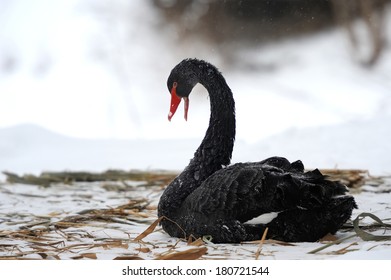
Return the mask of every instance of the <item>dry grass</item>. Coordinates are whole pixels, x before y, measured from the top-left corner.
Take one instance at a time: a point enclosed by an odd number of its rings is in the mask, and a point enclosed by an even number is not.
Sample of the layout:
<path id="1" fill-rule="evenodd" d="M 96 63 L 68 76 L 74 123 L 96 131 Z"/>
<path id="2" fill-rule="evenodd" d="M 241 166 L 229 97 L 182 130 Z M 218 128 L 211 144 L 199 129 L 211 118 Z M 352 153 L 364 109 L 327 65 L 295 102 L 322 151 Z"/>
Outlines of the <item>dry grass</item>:
<path id="1" fill-rule="evenodd" d="M 158 225 L 160 221 L 156 216 L 156 205 L 164 187 L 176 174 L 161 172 L 144 172 L 137 174 L 132 170 L 130 180 L 125 180 L 122 171 L 116 181 L 113 177 L 91 182 L 91 178 L 99 178 L 99 174 L 90 175 L 78 173 L 44 173 L 45 184 L 41 184 L 41 177 L 20 176 L 13 174 L 8 179 L 9 183 L 0 183 L 0 199 L 10 202 L 10 208 L 0 210 L 0 259 L 109 259 L 124 260 L 147 259 L 256 259 L 277 256 L 279 251 L 304 251 L 303 255 L 318 248 L 314 255 L 319 255 L 319 242 L 305 249 L 299 248 L 302 244 L 295 244 L 272 240 L 267 240 L 267 230 L 263 235 L 262 240 L 240 244 L 213 244 L 207 239 L 191 239 L 184 240 L 168 237 Z M 367 172 L 359 170 L 342 171 L 338 170 L 329 170 L 324 172 L 336 179 L 343 179 L 353 188 L 360 189 L 362 185 L 383 186 L 390 178 L 371 177 Z M 359 249 L 361 243 L 357 238 L 347 244 L 332 235 L 320 241 L 335 248 L 324 252 L 322 256 L 344 254 Z M 361 230 L 378 230 L 380 228 L 368 225 Z M 43 214 L 37 214 L 42 207 L 49 210 Z M 344 230 L 353 233 L 353 224 Z M 390 246 L 391 242 L 384 242 L 381 246 Z M 48 209 L 55 206 L 59 209 L 53 211 Z M 34 186 L 37 182 L 45 187 Z M 90 178 L 82 182 L 81 178 Z M 65 203 L 63 209 L 60 203 Z"/>

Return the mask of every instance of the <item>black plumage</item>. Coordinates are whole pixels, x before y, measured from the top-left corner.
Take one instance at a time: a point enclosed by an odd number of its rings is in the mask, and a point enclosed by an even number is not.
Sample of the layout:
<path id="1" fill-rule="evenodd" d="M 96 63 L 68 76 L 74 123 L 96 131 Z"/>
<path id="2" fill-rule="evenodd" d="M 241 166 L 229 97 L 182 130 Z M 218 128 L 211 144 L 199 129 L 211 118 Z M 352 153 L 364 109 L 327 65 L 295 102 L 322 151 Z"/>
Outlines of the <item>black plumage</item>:
<path id="1" fill-rule="evenodd" d="M 347 188 L 340 183 L 328 180 L 316 169 L 305 173 L 301 160 L 291 163 L 286 158 L 274 157 L 259 162 L 230 164 L 235 136 L 235 107 L 232 93 L 221 73 L 212 65 L 204 61 L 195 59 L 185 59 L 172 70 L 167 82 L 169 91 L 181 98 L 187 99 L 193 87 L 199 82 L 209 91 L 211 110 L 210 122 L 204 138 L 189 164 L 181 174 L 173 180 L 165 190 L 158 204 L 158 217 L 165 217 L 161 222 L 163 229 L 173 237 L 187 237 L 191 235 L 195 237 L 211 236 L 214 243 L 237 243 L 243 241 L 260 239 L 266 227 L 268 228 L 268 238 L 294 242 L 309 241 L 316 241 L 328 233 L 334 233 L 349 219 L 356 204 L 352 196 L 347 195 Z M 267 224 L 247 222 L 254 218 L 269 212 L 278 212 L 277 216 Z"/>

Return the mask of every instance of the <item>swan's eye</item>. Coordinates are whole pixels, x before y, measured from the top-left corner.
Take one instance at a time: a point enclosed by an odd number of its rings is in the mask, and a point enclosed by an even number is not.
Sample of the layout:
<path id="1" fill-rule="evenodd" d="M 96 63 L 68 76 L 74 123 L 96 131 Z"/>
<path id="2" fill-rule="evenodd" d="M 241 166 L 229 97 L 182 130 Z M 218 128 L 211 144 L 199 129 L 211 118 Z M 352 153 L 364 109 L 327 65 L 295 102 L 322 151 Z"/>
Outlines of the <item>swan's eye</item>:
<path id="1" fill-rule="evenodd" d="M 176 83 L 178 82 L 173 82 L 173 88 L 176 88 L 178 84 Z"/>

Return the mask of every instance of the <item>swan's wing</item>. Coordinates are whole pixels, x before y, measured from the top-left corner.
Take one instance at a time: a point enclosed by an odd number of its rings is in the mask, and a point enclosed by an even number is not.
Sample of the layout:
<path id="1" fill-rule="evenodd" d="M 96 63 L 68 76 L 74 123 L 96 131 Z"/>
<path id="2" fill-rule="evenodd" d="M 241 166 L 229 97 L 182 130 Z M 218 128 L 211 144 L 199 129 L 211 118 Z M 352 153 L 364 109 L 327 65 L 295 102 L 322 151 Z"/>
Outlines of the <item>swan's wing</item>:
<path id="1" fill-rule="evenodd" d="M 185 209 L 208 216 L 236 219 L 242 222 L 248 221 L 255 217 L 265 213 L 282 211 L 299 207 L 302 208 L 313 208 L 320 207 L 329 201 L 333 196 L 345 194 L 346 188 L 342 185 L 338 183 L 329 181 L 317 170 L 309 172 L 303 172 L 301 169 L 302 164 L 297 162 L 290 164 L 286 159 L 278 158 L 273 158 L 257 163 L 240 163 L 218 171 L 211 176 L 196 190 L 187 198 L 184 204 Z"/>

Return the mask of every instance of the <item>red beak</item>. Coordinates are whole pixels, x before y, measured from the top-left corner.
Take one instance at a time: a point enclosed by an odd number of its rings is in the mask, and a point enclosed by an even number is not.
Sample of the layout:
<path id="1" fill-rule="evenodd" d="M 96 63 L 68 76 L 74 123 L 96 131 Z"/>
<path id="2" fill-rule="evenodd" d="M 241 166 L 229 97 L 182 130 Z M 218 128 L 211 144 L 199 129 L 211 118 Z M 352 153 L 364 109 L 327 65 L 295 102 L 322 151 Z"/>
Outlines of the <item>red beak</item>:
<path id="1" fill-rule="evenodd" d="M 174 115 L 181 101 L 181 98 L 177 96 L 176 91 L 176 85 L 175 83 L 171 91 L 171 101 L 170 110 L 168 116 L 168 120 L 171 121 L 171 119 Z M 189 99 L 186 97 L 183 98 L 185 103 L 184 106 L 184 117 L 187 122 L 187 115 L 189 104 Z"/>

